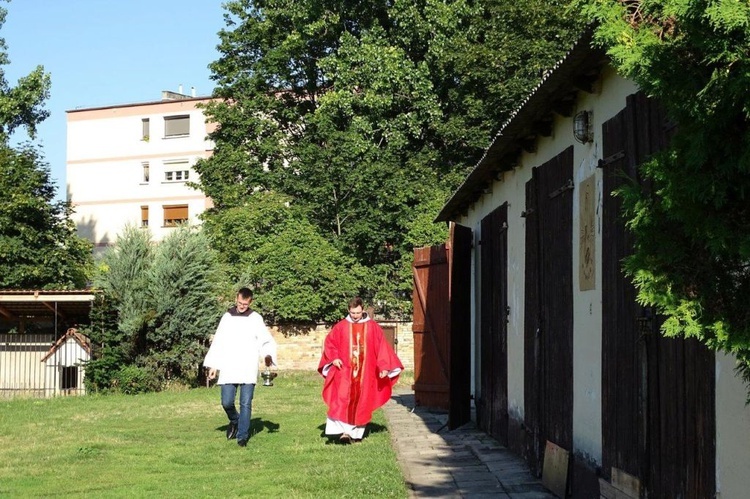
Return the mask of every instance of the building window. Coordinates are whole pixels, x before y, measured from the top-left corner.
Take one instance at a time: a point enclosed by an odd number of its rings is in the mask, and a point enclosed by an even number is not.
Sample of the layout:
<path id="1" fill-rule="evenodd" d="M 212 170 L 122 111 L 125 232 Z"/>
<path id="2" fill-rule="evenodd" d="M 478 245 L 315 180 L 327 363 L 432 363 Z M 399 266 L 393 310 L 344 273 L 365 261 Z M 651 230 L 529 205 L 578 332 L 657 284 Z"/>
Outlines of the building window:
<path id="1" fill-rule="evenodd" d="M 164 180 L 167 182 L 183 182 L 189 180 L 189 163 L 187 159 L 180 159 L 176 160 L 171 160 L 163 162 L 164 172 Z"/>
<path id="2" fill-rule="evenodd" d="M 143 183 L 148 183 L 150 179 L 150 166 L 149 162 L 142 162 L 142 175 L 143 173 L 142 180 Z"/>
<path id="3" fill-rule="evenodd" d="M 189 115 L 182 115 L 180 116 L 172 116 L 164 118 L 165 124 L 165 137 L 180 137 L 189 135 Z"/>
<path id="4" fill-rule="evenodd" d="M 142 119 L 142 140 L 147 142 L 150 138 L 150 120 L 149 118 L 146 118 Z"/>
<path id="5" fill-rule="evenodd" d="M 148 227 L 149 223 L 149 208 L 146 204 L 145 206 L 141 206 L 141 227 Z"/>
<path id="6" fill-rule="evenodd" d="M 163 227 L 173 227 L 177 225 L 188 221 L 188 205 L 163 205 L 164 217 Z"/>
<path id="7" fill-rule="evenodd" d="M 178 170 L 174 171 L 165 171 L 165 181 L 171 182 L 172 181 L 185 181 L 189 180 L 189 170 Z"/>

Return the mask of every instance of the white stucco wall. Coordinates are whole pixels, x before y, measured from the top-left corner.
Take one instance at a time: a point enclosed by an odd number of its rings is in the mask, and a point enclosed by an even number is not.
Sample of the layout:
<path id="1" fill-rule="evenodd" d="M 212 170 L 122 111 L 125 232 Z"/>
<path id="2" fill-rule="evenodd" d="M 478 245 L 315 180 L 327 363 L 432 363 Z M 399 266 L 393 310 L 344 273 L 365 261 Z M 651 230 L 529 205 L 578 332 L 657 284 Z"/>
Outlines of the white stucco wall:
<path id="1" fill-rule="evenodd" d="M 576 452 L 587 456 L 591 460 L 601 464 L 602 454 L 602 383 L 602 246 L 602 214 L 603 200 L 602 195 L 603 177 L 602 170 L 596 166 L 602 157 L 602 124 L 612 118 L 626 106 L 626 97 L 638 91 L 633 83 L 618 76 L 610 68 L 606 68 L 596 86 L 596 92 L 592 94 L 579 92 L 576 109 L 592 111 L 593 142 L 586 144 L 574 143 L 574 181 L 576 189 L 573 199 L 573 296 L 574 318 L 573 348 L 574 352 L 573 373 L 574 381 L 573 420 L 573 438 Z M 579 241 L 581 214 L 579 187 L 591 175 L 595 176 L 596 193 L 595 228 L 595 289 L 582 291 L 579 280 L 579 268 L 581 260 Z M 573 119 L 564 119 L 556 128 L 564 136 L 573 137 Z"/>
<path id="2" fill-rule="evenodd" d="M 735 357 L 723 354 L 716 354 L 716 473 L 717 497 L 728 498 L 748 497 L 748 462 L 750 462 L 750 407 L 745 405 L 747 388 L 734 373 Z"/>
<path id="3" fill-rule="evenodd" d="M 141 206 L 149 206 L 149 228 L 155 241 L 161 241 L 172 229 L 163 225 L 163 205 L 188 205 L 189 223 L 199 223 L 198 216 L 210 205 L 210 201 L 199 191 L 187 186 L 185 180 L 167 180 L 165 171 L 189 171 L 189 181 L 199 182 L 198 176 L 192 167 L 199 159 L 210 155 L 214 145 L 205 139 L 209 130 L 202 111 L 195 106 L 209 99 L 189 99 L 69 111 L 67 117 L 67 196 L 75 211 L 73 219 L 77 226 L 79 235 L 90 240 L 100 247 L 113 243 L 126 224 L 141 225 Z M 164 117 L 189 115 L 190 124 L 188 136 L 165 137 Z M 149 140 L 143 140 L 143 119 L 149 119 Z M 148 182 L 144 178 L 144 162 L 149 164 Z"/>

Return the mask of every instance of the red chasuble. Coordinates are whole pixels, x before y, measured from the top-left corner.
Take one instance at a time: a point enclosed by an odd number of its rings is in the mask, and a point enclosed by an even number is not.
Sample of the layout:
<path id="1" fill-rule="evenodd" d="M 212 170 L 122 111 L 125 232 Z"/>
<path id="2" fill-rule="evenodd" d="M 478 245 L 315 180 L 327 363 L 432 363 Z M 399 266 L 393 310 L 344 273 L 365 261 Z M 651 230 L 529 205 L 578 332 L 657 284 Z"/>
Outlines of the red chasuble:
<path id="1" fill-rule="evenodd" d="M 385 370 L 390 371 L 397 368 L 403 369 L 403 366 L 385 337 L 380 326 L 371 320 L 354 323 L 343 319 L 335 325 L 325 339 L 323 354 L 317 370 L 322 374 L 323 367 L 338 358 L 343 362 L 342 368 L 331 367 L 325 379 L 323 390 L 323 398 L 328 407 L 328 417 L 356 426 L 366 425 L 371 419 L 373 412 L 389 400 L 398 376 L 379 378 L 379 372 Z"/>

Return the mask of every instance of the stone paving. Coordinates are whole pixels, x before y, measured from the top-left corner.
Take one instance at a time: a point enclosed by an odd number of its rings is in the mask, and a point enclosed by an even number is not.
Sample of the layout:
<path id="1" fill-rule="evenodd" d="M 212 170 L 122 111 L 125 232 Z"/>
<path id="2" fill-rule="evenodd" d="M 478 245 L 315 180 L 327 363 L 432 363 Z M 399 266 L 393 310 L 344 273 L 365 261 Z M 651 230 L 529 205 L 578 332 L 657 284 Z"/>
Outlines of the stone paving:
<path id="1" fill-rule="evenodd" d="M 393 395 L 391 399 L 383 408 L 402 471 L 409 488 L 409 497 L 487 498 L 540 499 L 555 498 L 530 471 L 523 460 L 481 430 L 472 422 L 450 431 L 447 426 L 447 412 L 415 406 L 413 392 L 400 392 Z"/>

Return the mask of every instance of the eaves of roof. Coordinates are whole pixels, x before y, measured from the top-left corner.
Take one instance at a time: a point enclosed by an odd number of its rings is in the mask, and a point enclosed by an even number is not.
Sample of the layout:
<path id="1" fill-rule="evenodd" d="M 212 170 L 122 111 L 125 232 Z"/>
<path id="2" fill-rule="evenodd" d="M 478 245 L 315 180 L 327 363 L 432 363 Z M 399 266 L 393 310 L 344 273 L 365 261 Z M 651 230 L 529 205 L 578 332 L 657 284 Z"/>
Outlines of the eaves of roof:
<path id="1" fill-rule="evenodd" d="M 39 318 L 59 316 L 63 318 L 87 318 L 90 312 L 92 304 L 98 291 L 92 290 L 15 290 L 0 290 L 0 321 L 16 321 L 23 317 L 35 317 Z"/>
<path id="2" fill-rule="evenodd" d="M 167 100 L 162 99 L 149 101 L 118 104 L 114 104 L 98 106 L 81 106 L 64 111 L 67 113 L 73 114 L 83 112 L 98 111 L 103 110 L 136 107 L 141 107 L 157 105 L 176 104 L 190 102 L 206 102 L 217 99 L 210 96 L 198 96 L 194 97 L 189 97 L 181 99 Z"/>
<path id="3" fill-rule="evenodd" d="M 435 220 L 437 222 L 454 220 L 467 213 L 470 206 L 480 198 L 483 193 L 504 171 L 508 171 L 517 165 L 518 156 L 525 150 L 533 150 L 534 144 L 539 136 L 550 135 L 554 113 L 569 117 L 574 110 L 576 97 L 579 91 L 591 91 L 591 87 L 600 74 L 602 68 L 608 60 L 605 52 L 601 49 L 592 47 L 593 28 L 588 28 L 578 39 L 574 45 L 558 63 L 546 73 L 540 82 L 516 109 L 502 127 L 477 164 L 445 204 Z"/>

